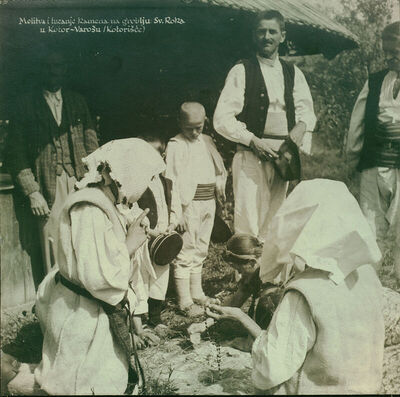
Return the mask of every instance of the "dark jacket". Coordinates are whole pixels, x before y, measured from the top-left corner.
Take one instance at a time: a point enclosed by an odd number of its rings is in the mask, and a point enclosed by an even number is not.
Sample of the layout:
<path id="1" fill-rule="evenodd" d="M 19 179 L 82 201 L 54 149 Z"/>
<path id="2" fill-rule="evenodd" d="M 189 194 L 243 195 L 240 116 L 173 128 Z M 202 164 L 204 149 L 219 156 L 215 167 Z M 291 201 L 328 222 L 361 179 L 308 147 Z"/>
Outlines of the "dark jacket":
<path id="1" fill-rule="evenodd" d="M 55 134 L 67 135 L 72 164 L 76 178 L 80 179 L 86 171 L 81 159 L 94 151 L 99 145 L 86 102 L 80 94 L 64 88 L 62 89 L 63 107 L 62 111 L 64 128 L 54 129 L 57 125 L 41 90 L 36 90 L 18 99 L 15 115 L 10 124 L 11 130 L 9 136 L 6 163 L 8 169 L 25 195 L 38 191 L 42 193 L 50 208 L 55 200 L 57 159 L 56 150 L 54 142 Z"/>
<path id="2" fill-rule="evenodd" d="M 259 63 L 255 56 L 251 58 L 237 62 L 243 64 L 245 68 L 245 87 L 244 106 L 242 111 L 237 118 L 246 124 L 247 128 L 260 138 L 263 136 L 269 105 L 269 100 L 268 93 Z M 286 115 L 289 132 L 295 125 L 295 110 L 293 94 L 295 73 L 294 65 L 280 59 L 282 66 L 284 81 L 284 96 L 286 107 Z"/>
<path id="3" fill-rule="evenodd" d="M 379 102 L 383 80 L 389 71 L 383 70 L 369 76 L 368 83 L 368 93 L 366 105 L 364 129 L 365 135 L 364 142 L 358 166 L 359 171 L 370 168 L 379 166 L 393 168 L 400 168 L 400 143 L 390 142 L 390 137 L 383 139 L 386 131 L 382 131 L 378 121 L 379 107 Z"/>

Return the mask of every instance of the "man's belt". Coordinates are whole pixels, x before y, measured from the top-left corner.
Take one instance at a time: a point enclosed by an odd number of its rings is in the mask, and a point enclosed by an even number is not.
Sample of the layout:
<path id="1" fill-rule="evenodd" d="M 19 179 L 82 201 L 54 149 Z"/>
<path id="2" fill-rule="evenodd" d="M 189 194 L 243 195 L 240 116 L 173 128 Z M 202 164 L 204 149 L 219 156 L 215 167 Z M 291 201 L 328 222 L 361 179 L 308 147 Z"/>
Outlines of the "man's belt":
<path id="1" fill-rule="evenodd" d="M 287 139 L 288 135 L 288 134 L 281 135 L 269 134 L 263 134 L 262 138 L 260 139 L 270 139 L 279 140 L 283 140 Z M 237 151 L 251 151 L 251 150 L 248 146 L 241 144 L 237 144 Z"/>

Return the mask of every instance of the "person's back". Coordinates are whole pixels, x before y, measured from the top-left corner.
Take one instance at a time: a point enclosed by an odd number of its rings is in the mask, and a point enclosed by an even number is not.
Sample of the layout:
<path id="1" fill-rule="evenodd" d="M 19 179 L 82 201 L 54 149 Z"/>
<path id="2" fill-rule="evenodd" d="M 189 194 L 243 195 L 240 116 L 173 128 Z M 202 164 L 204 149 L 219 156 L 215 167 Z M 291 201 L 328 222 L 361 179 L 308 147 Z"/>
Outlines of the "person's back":
<path id="1" fill-rule="evenodd" d="M 301 370 L 285 384 L 285 389 L 291 394 L 325 394 L 378 393 L 381 384 L 384 340 L 384 324 L 382 312 L 382 287 L 374 269 L 369 265 L 364 265 L 351 273 L 342 283 L 335 285 L 329 278 L 327 273 L 318 269 L 309 269 L 302 273 L 299 278 L 289 283 L 287 290 L 297 290 L 306 298 L 314 322 L 318 331 L 314 345 L 308 353 Z"/>

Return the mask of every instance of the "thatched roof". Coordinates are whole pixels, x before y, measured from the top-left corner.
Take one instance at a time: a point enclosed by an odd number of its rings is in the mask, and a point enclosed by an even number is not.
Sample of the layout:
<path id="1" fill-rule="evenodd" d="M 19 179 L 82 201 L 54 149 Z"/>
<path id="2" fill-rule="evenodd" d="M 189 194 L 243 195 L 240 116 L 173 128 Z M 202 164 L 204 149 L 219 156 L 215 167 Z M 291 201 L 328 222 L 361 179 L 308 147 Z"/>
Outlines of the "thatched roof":
<path id="1" fill-rule="evenodd" d="M 183 10 L 189 8 L 200 8 L 217 11 L 219 15 L 225 10 L 225 15 L 235 17 L 239 15 L 247 24 L 246 18 L 250 18 L 255 12 L 270 9 L 279 10 L 287 20 L 287 39 L 293 43 L 293 55 L 305 55 L 322 53 L 331 58 L 341 51 L 358 47 L 358 38 L 343 26 L 331 20 L 321 11 L 306 2 L 308 0 L 37 0 L 28 2 L 24 0 L 14 0 L 7 3 L 5 1 L 1 7 L 8 8 L 81 8 L 114 9 L 123 8 Z"/>
<path id="2" fill-rule="evenodd" d="M 358 38 L 352 33 L 344 27 L 328 18 L 325 14 L 305 1 L 297 0 L 195 0 L 190 2 L 192 4 L 197 2 L 206 4 L 210 6 L 225 7 L 253 12 L 257 12 L 269 9 L 279 10 L 284 16 L 289 25 L 298 25 L 328 32 L 332 34 L 346 39 L 358 44 Z"/>

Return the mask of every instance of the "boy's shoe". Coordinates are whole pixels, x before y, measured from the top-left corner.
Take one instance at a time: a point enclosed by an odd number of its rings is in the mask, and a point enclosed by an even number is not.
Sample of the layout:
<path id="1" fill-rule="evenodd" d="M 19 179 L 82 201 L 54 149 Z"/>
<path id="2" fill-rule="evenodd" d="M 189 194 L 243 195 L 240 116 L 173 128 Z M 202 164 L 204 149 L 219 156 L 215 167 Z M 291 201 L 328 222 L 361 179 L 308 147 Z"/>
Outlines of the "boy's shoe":
<path id="1" fill-rule="evenodd" d="M 162 324 L 161 316 L 162 306 L 164 301 L 151 298 L 149 298 L 148 301 L 148 325 L 152 327 L 156 327 L 157 325 Z"/>

